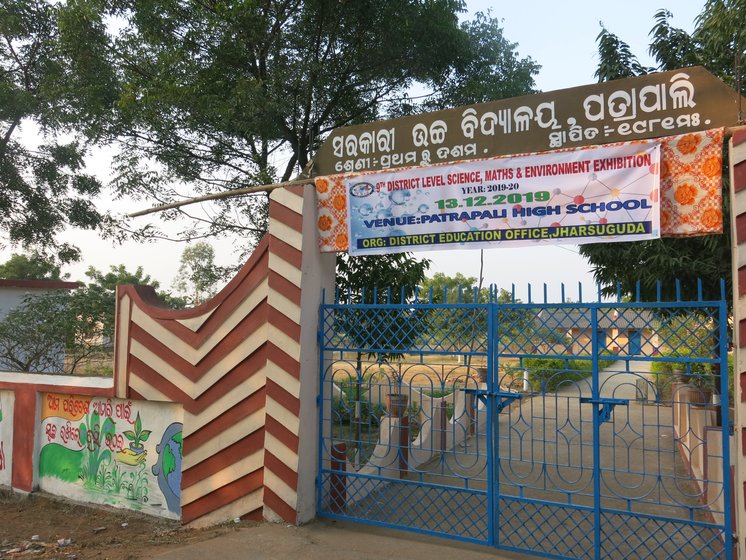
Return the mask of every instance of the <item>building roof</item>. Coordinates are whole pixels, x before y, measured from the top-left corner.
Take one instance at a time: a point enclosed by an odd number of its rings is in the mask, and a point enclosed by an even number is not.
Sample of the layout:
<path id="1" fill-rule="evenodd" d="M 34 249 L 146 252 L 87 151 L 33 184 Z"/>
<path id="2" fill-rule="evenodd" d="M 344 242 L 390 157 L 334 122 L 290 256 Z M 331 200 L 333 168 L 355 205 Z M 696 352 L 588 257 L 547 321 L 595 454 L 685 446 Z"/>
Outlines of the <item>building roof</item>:
<path id="1" fill-rule="evenodd" d="M 656 329 L 659 322 L 657 318 L 650 310 L 644 309 L 609 309 L 607 310 L 600 310 L 597 324 L 599 329 L 605 330 L 610 329 L 631 330 Z M 550 312 L 543 310 L 537 315 L 536 322 L 539 326 L 554 330 L 570 331 L 572 329 L 587 330 L 591 328 L 591 310 L 567 310 L 559 308 Z"/>
<path id="2" fill-rule="evenodd" d="M 75 282 L 56 280 L 24 279 L 0 279 L 0 289 L 5 288 L 37 289 L 48 290 L 60 289 L 71 290 L 79 288 L 82 283 Z"/>

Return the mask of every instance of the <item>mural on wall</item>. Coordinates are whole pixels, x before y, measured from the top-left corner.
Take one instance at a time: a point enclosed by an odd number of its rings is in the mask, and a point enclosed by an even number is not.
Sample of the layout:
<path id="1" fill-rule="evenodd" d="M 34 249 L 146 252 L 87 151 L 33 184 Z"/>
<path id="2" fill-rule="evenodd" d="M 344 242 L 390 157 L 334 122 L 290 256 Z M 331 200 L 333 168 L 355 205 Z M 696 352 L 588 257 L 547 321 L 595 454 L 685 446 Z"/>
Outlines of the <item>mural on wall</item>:
<path id="1" fill-rule="evenodd" d="M 0 391 L 0 485 L 11 486 L 12 447 L 13 427 L 12 428 L 13 415 L 14 393 L 10 391 Z"/>
<path id="2" fill-rule="evenodd" d="M 133 509 L 156 515 L 173 518 L 180 518 L 182 438 L 182 411 L 179 405 L 48 393 L 43 395 L 40 437 L 39 477 L 41 490 L 85 500 Z"/>

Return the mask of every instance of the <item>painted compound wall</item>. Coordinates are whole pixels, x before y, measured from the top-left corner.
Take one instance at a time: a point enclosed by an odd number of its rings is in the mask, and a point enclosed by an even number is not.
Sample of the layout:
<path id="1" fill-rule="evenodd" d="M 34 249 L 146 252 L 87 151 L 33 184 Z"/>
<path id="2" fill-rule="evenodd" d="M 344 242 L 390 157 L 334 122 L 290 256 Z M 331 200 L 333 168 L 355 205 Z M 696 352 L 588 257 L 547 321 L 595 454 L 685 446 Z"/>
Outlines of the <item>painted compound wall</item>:
<path id="1" fill-rule="evenodd" d="M 318 387 L 317 323 L 322 287 L 333 288 L 334 254 L 319 254 L 315 218 L 315 202 L 313 186 L 272 190 L 270 197 L 268 231 L 246 264 L 219 294 L 194 309 L 174 310 L 161 306 L 152 291 L 136 286 L 119 286 L 117 293 L 117 316 L 115 344 L 115 386 L 117 398 L 178 403 L 184 406 L 181 521 L 204 526 L 238 517 L 300 523 L 314 518 L 318 430 L 316 398 Z"/>
<path id="2" fill-rule="evenodd" d="M 9 486 L 11 485 L 13 438 L 14 393 L 10 391 L 0 391 L 0 485 Z"/>
<path id="3" fill-rule="evenodd" d="M 132 509 L 159 516 L 179 519 L 181 512 L 182 433 L 183 411 L 179 405 L 56 393 L 41 393 L 40 422 L 37 431 L 39 488 L 47 492 L 83 501 Z"/>

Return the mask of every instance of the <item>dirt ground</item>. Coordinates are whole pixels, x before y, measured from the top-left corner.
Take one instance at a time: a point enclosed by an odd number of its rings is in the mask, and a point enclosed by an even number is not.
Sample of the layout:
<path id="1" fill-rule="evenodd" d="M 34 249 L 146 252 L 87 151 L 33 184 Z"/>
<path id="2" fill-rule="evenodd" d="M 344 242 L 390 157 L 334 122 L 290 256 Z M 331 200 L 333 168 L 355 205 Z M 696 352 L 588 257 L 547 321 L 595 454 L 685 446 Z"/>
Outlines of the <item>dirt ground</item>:
<path id="1" fill-rule="evenodd" d="M 0 559 L 30 558 L 83 559 L 101 559 L 118 560 L 148 558 L 156 554 L 185 544 L 209 540 L 221 535 L 226 535 L 257 523 L 249 521 L 226 524 L 200 530 L 183 528 L 178 522 L 160 519 L 127 510 L 93 506 L 86 506 L 38 493 L 26 496 L 0 490 Z"/>

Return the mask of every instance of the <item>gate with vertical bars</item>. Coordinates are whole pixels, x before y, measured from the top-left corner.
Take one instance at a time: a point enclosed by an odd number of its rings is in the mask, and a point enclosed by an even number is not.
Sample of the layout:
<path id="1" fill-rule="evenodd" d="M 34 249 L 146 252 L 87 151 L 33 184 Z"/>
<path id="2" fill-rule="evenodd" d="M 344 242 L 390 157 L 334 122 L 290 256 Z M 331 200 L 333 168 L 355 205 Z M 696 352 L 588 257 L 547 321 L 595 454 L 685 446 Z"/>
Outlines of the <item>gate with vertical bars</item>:
<path id="1" fill-rule="evenodd" d="M 370 294 L 340 294 L 320 308 L 320 431 L 317 499 L 319 516 L 399 528 L 554 558 L 592 559 L 733 558 L 729 408 L 728 325 L 724 284 L 720 301 L 607 301 L 601 298 L 567 304 L 563 287 L 561 302 L 536 301 L 521 302 L 505 291 L 459 292 L 454 303 L 447 303 L 451 293 L 418 295 L 409 301 L 386 290 Z"/>

